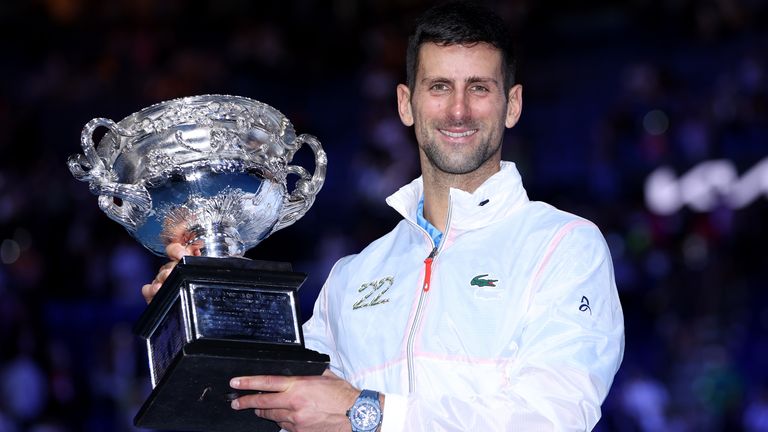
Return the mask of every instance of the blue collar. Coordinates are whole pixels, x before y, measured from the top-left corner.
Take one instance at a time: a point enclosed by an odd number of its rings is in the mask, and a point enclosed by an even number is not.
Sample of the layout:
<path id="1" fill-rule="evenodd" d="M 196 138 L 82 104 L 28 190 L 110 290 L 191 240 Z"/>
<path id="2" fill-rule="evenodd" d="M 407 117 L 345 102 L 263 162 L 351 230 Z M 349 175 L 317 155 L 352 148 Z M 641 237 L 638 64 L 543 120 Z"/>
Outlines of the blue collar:
<path id="1" fill-rule="evenodd" d="M 443 233 L 434 226 L 427 220 L 424 218 L 423 213 L 424 201 L 423 195 L 418 204 L 416 219 L 418 225 L 426 230 L 432 239 L 436 247 L 439 246 L 443 236 Z"/>

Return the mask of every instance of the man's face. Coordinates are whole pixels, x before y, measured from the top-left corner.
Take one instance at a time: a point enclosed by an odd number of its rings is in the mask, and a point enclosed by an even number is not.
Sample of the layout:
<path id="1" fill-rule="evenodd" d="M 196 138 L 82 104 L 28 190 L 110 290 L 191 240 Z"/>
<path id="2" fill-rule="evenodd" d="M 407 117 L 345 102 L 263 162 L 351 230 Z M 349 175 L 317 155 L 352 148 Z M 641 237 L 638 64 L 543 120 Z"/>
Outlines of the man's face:
<path id="1" fill-rule="evenodd" d="M 431 43 L 422 45 L 419 54 L 419 66 L 416 72 L 413 93 L 404 85 L 398 86 L 398 103 L 401 119 L 405 125 L 414 125 L 415 133 L 422 155 L 422 162 L 426 162 L 432 167 L 447 174 L 466 174 L 482 169 L 491 169 L 494 173 L 499 167 L 501 143 L 505 126 L 512 127 L 518 119 L 521 106 L 521 89 L 518 84 L 505 94 L 503 86 L 502 61 L 500 51 L 489 44 L 480 43 L 469 46 L 457 45 L 444 46 Z"/>

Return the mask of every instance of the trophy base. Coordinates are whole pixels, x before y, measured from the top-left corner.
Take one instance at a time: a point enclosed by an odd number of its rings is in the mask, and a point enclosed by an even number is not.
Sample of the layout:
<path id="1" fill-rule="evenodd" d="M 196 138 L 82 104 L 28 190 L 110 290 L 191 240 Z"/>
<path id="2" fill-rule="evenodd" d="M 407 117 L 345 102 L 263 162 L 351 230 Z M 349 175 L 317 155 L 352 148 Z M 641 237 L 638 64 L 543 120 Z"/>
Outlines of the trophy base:
<path id="1" fill-rule="evenodd" d="M 171 273 L 135 325 L 134 332 L 146 340 L 153 390 L 133 420 L 135 425 L 144 428 L 179 431 L 222 432 L 256 431 L 271 432 L 281 429 L 274 422 L 257 416 L 249 409 L 238 411 L 231 408 L 231 400 L 256 391 L 238 391 L 229 386 L 230 379 L 237 376 L 264 375 L 302 376 L 322 374 L 329 362 L 329 356 L 304 348 L 299 317 L 297 291 L 306 278 L 305 274 L 292 271 L 289 263 L 251 260 L 240 258 L 184 257 Z"/>
<path id="2" fill-rule="evenodd" d="M 271 432 L 281 430 L 275 422 L 256 416 L 252 409 L 233 410 L 230 405 L 231 401 L 240 396 L 256 392 L 236 390 L 229 386 L 229 380 L 235 376 L 258 375 L 321 375 L 327 366 L 327 356 L 306 349 L 288 350 L 284 349 L 276 350 L 267 347 L 242 349 L 197 341 L 187 345 L 165 373 L 161 381 L 154 389 L 134 418 L 134 425 L 143 428 L 182 431 L 219 432 Z"/>

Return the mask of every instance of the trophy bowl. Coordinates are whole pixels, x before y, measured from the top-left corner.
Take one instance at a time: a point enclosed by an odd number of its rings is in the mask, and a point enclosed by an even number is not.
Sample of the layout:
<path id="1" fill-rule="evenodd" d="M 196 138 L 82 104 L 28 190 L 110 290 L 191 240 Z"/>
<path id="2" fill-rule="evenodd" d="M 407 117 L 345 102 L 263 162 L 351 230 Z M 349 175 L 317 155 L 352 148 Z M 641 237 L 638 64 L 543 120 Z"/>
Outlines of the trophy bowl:
<path id="1" fill-rule="evenodd" d="M 79 180 L 88 182 L 91 191 L 98 196 L 99 207 L 112 219 L 119 223 L 144 246 L 162 256 L 168 243 L 199 244 L 201 255 L 210 257 L 240 256 L 272 233 L 293 223 L 307 212 L 325 179 L 327 158 L 316 138 L 306 134 L 297 136 L 292 125 L 285 116 L 271 106 L 245 97 L 222 95 L 202 95 L 171 100 L 152 105 L 117 122 L 97 117 L 86 124 L 81 135 L 83 154 L 71 156 L 68 161 L 70 172 Z M 304 167 L 289 164 L 295 153 L 305 143 L 315 153 L 315 169 L 311 176 Z M 105 126 L 108 130 L 96 147 L 93 142 L 94 130 Z M 287 177 L 291 174 L 299 176 L 292 192 L 287 191 Z"/>
<path id="2" fill-rule="evenodd" d="M 222 95 L 203 95 L 170 100 L 149 106 L 117 122 L 97 117 L 86 124 L 80 137 L 83 153 L 69 157 L 68 166 L 75 178 L 88 183 L 91 192 L 98 196 L 98 206 L 154 254 L 164 255 L 167 244 L 195 245 L 201 255 L 184 257 L 168 277 L 133 328 L 146 343 L 153 390 L 133 420 L 137 426 L 156 429 L 202 431 L 278 431 L 276 423 L 255 416 L 249 409 L 238 413 L 230 408 L 231 399 L 240 395 L 228 386 L 229 378 L 242 375 L 318 375 L 328 366 L 328 356 L 304 348 L 296 293 L 307 275 L 293 271 L 289 263 L 245 259 L 242 255 L 272 233 L 295 222 L 307 212 L 324 181 L 328 160 L 318 140 L 310 135 L 297 135 L 288 119 L 271 106 L 245 97 Z M 315 155 L 314 173 L 291 163 L 295 152 L 306 143 Z M 102 127 L 108 130 L 95 146 L 94 131 Z M 293 190 L 288 191 L 288 175 L 297 175 Z"/>

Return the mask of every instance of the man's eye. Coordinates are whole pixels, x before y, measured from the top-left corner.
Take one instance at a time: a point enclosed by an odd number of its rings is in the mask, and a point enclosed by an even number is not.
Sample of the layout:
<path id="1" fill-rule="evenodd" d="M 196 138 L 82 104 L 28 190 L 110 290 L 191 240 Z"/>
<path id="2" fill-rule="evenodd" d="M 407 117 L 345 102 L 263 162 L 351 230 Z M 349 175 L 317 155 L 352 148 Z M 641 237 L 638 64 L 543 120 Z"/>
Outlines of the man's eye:
<path id="1" fill-rule="evenodd" d="M 477 86 L 472 86 L 471 89 L 473 92 L 480 93 L 485 93 L 489 92 L 489 89 L 488 88 L 484 86 L 476 85 Z"/>
<path id="2" fill-rule="evenodd" d="M 430 90 L 435 91 L 444 91 L 448 90 L 448 86 L 446 84 L 442 83 L 435 83 L 437 84 L 433 84 L 430 88 Z"/>

